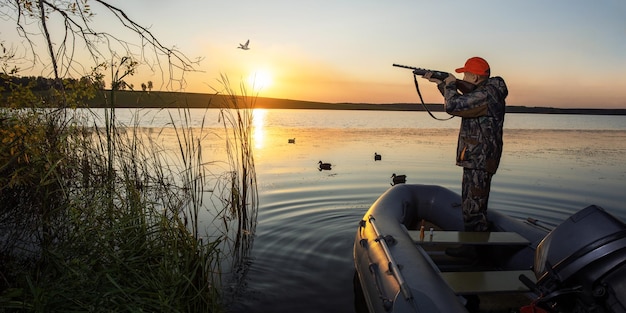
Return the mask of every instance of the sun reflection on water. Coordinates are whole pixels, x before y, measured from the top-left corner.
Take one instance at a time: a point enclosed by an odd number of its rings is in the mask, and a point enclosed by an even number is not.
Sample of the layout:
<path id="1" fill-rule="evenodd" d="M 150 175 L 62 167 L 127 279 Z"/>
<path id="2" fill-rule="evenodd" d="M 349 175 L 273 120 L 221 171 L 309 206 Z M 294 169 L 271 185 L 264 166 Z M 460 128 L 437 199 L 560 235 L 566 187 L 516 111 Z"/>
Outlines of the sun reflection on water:
<path id="1" fill-rule="evenodd" d="M 265 109 L 253 109 L 253 133 L 254 147 L 257 149 L 263 149 L 265 142 L 265 121 L 267 110 Z"/>

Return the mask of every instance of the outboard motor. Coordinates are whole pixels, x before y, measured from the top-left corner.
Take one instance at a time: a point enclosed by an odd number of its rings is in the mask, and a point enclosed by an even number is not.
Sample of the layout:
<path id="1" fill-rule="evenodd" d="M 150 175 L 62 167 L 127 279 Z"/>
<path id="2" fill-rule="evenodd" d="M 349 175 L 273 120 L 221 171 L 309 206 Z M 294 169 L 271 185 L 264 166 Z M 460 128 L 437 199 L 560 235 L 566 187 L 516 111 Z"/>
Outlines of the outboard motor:
<path id="1" fill-rule="evenodd" d="M 534 291 L 539 295 L 536 305 L 549 312 L 599 312 L 626 313 L 626 224 L 599 207 L 592 205 L 576 213 L 549 233 L 537 247 L 534 264 L 534 271 L 537 281 Z"/>

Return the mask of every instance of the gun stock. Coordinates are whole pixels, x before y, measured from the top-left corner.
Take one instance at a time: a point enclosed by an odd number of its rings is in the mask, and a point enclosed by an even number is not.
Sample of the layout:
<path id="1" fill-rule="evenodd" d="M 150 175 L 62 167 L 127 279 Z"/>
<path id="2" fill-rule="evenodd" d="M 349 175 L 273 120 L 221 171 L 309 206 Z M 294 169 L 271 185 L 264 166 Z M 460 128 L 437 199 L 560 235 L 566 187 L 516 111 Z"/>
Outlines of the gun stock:
<path id="1" fill-rule="evenodd" d="M 393 66 L 396 67 L 404 68 L 413 70 L 413 74 L 421 76 L 425 75 L 427 72 L 431 72 L 434 74 L 430 77 L 443 81 L 449 74 L 446 72 L 415 67 L 404 65 L 394 63 Z M 457 89 L 464 94 L 473 91 L 477 86 L 466 81 L 457 79 L 456 82 Z"/>

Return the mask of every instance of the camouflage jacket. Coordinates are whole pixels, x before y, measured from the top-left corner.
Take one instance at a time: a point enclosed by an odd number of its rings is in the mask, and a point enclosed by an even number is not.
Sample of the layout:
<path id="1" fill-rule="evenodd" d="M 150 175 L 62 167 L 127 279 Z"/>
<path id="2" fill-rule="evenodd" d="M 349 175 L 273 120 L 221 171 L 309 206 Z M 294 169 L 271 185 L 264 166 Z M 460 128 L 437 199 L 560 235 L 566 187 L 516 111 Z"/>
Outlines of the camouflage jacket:
<path id="1" fill-rule="evenodd" d="M 501 77 L 492 77 L 478 85 L 476 89 L 465 94 L 461 94 L 457 91 L 456 83 L 450 83 L 441 89 L 445 100 L 445 109 L 447 113 L 462 118 L 458 140 L 456 164 L 465 168 L 480 169 L 495 173 L 499 165 L 503 147 L 503 127 L 505 112 L 505 99 L 508 94 L 507 86 Z"/>

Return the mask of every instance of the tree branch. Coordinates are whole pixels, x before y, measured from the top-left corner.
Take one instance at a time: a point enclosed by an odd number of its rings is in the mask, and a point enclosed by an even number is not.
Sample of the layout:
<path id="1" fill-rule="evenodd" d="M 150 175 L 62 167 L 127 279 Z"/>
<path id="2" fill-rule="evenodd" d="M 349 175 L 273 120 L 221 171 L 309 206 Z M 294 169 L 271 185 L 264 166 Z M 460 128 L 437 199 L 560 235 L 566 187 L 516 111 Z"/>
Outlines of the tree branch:
<path id="1" fill-rule="evenodd" d="M 4 16 L 14 20 L 18 34 L 25 39 L 33 56 L 32 61 L 34 68 L 39 62 L 45 66 L 45 62 L 41 62 L 37 53 L 35 39 L 38 35 L 43 38 L 49 55 L 49 63 L 52 67 L 51 71 L 55 78 L 67 76 L 74 72 L 80 72 L 79 66 L 83 66 L 77 61 L 78 51 L 83 45 L 95 65 L 90 68 L 95 68 L 104 63 L 112 62 L 120 57 L 137 55 L 142 64 L 146 65 L 154 72 L 156 65 L 168 89 L 172 87 L 171 83 L 177 80 L 180 84 L 180 89 L 184 87 L 184 73 L 191 71 L 195 71 L 195 67 L 202 59 L 191 60 L 184 54 L 174 47 L 169 47 L 163 44 L 150 30 L 131 19 L 125 12 L 103 0 L 0 0 L 0 7 L 6 7 L 11 8 L 0 13 L 0 17 Z M 93 19 L 95 15 L 88 1 L 97 3 L 116 18 L 122 28 L 138 36 L 139 44 L 133 44 L 112 33 L 95 29 Z M 48 26 L 49 22 L 57 17 L 61 18 L 64 24 L 63 34 L 56 36 Z M 32 23 L 39 23 L 40 33 L 32 33 L 28 30 Z M 151 49 L 152 57 L 145 53 Z M 11 16 L 11 10 L 16 16 Z M 55 37 L 60 38 L 55 42 Z M 162 66 L 166 62 L 166 68 Z M 168 77 L 164 78 L 166 72 Z"/>

